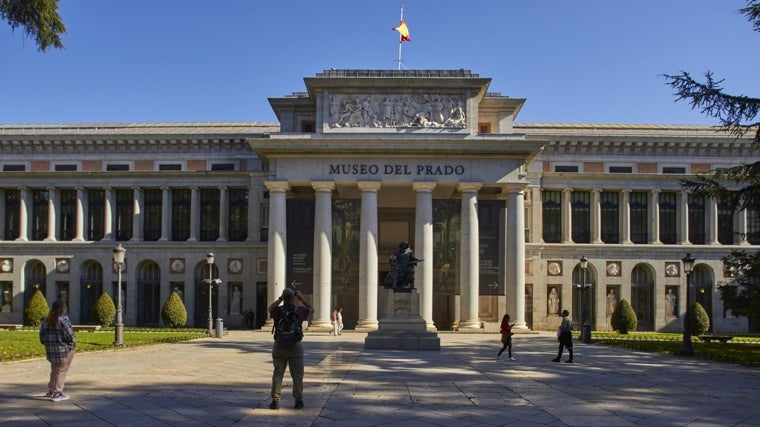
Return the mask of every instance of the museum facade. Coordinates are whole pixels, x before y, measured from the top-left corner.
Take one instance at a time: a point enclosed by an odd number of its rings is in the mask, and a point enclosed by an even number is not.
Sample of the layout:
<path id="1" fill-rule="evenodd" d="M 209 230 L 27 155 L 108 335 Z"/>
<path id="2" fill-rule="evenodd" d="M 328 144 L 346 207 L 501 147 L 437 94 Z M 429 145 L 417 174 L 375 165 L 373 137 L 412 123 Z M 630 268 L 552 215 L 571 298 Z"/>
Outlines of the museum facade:
<path id="1" fill-rule="evenodd" d="M 575 323 L 585 319 L 596 330 L 608 330 L 611 311 L 622 298 L 629 301 L 638 315 L 640 331 L 679 331 L 687 294 L 681 259 L 689 252 L 697 259 L 689 278 L 691 299 L 705 306 L 715 332 L 741 332 L 758 328 L 724 310 L 716 287 L 733 281 L 723 273 L 721 259 L 733 249 L 751 249 L 760 242 L 746 240 L 745 233 L 760 230 L 760 209 L 734 212 L 716 201 L 688 195 L 679 183 L 699 173 L 760 159 L 749 138 L 737 139 L 708 126 L 519 123 L 515 120 L 525 100 L 487 91 L 491 80 L 465 70 L 327 70 L 304 80 L 307 91 L 269 100 L 279 122 L 55 125 L 0 125 L 0 324 L 22 324 L 24 307 L 35 292 L 67 300 L 73 323 L 94 323 L 92 304 L 104 292 L 116 299 L 118 271 L 111 258 L 118 242 L 128 251 L 121 275 L 125 324 L 160 326 L 160 308 L 174 290 L 185 300 L 190 325 L 205 326 L 209 309 L 229 327 L 244 327 L 246 316 L 259 328 L 266 322 L 266 307 L 288 285 L 310 297 L 316 310 L 309 327 L 328 330 L 332 308 L 341 307 L 347 329 L 376 330 L 383 311 L 383 279 L 390 271 L 389 257 L 402 241 L 409 242 L 419 262 L 415 276 L 421 315 L 430 330 L 497 330 L 502 315 L 509 312 L 517 330 L 555 330 L 562 309 L 570 309 Z"/>

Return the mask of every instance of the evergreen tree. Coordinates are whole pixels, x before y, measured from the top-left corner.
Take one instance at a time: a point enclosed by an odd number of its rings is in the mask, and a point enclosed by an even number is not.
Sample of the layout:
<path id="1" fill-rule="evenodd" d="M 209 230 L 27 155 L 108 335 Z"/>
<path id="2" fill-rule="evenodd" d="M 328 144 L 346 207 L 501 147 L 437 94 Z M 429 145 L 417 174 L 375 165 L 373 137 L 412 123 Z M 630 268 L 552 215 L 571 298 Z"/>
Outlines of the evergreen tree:
<path id="1" fill-rule="evenodd" d="M 710 320 L 708 314 L 700 303 L 696 302 L 691 306 L 690 315 L 690 324 L 691 334 L 694 336 L 698 336 L 708 331 L 710 327 Z"/>
<path id="2" fill-rule="evenodd" d="M 625 299 L 621 299 L 617 305 L 611 316 L 611 325 L 613 329 L 621 334 L 627 334 L 632 331 L 635 331 L 638 325 L 637 317 L 630 303 Z"/>
<path id="3" fill-rule="evenodd" d="M 176 292 L 172 292 L 172 293 L 164 304 L 162 311 L 162 319 L 165 324 L 171 327 L 176 328 L 184 326 L 187 320 L 187 312 L 182 300 Z"/>
<path id="4" fill-rule="evenodd" d="M 0 0 L 0 18 L 8 22 L 12 30 L 22 27 L 26 36 L 34 39 L 40 51 L 45 51 L 51 47 L 62 49 L 63 44 L 59 36 L 66 33 L 66 29 L 58 12 L 58 0 Z"/>
<path id="5" fill-rule="evenodd" d="M 739 138 L 754 132 L 753 144 L 756 149 L 760 149 L 760 98 L 725 93 L 722 86 L 723 80 L 716 80 L 712 73 L 707 71 L 704 81 L 697 81 L 686 72 L 676 75 L 665 75 L 668 84 L 676 90 L 677 100 L 684 100 L 690 103 L 693 109 L 698 109 L 708 116 L 718 119 L 723 130 Z M 760 161 L 732 167 L 715 169 L 709 173 L 698 175 L 695 179 L 683 181 L 682 185 L 689 193 L 699 197 L 713 197 L 739 211 L 747 209 L 760 209 Z M 725 271 L 735 276 L 735 281 L 739 288 L 731 284 L 719 286 L 725 308 L 732 310 L 733 314 L 749 316 L 756 323 L 760 317 L 760 252 L 735 251 L 723 259 Z M 739 10 L 753 26 L 754 31 L 760 32 L 760 0 L 747 0 L 747 6 Z M 760 240 L 760 229 L 744 237 Z"/>
<path id="6" fill-rule="evenodd" d="M 94 306 L 94 314 L 97 324 L 105 327 L 111 324 L 115 318 L 116 308 L 114 302 L 109 294 L 104 292 L 99 298 Z"/>
<path id="7" fill-rule="evenodd" d="M 41 325 L 42 321 L 49 313 L 49 306 L 43 293 L 38 289 L 33 295 L 24 311 L 25 317 L 25 323 L 28 325 L 37 327 Z"/>

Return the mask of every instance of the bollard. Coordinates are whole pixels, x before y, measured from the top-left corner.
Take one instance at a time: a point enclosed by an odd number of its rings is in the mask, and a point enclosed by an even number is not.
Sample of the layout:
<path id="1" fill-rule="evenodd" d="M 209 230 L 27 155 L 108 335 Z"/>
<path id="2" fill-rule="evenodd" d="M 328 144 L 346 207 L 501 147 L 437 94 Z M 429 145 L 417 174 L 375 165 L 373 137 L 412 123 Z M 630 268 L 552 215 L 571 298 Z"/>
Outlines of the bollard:
<path id="1" fill-rule="evenodd" d="M 224 323 L 222 318 L 217 318 L 216 321 L 216 338 L 222 338 L 223 336 L 223 325 Z"/>

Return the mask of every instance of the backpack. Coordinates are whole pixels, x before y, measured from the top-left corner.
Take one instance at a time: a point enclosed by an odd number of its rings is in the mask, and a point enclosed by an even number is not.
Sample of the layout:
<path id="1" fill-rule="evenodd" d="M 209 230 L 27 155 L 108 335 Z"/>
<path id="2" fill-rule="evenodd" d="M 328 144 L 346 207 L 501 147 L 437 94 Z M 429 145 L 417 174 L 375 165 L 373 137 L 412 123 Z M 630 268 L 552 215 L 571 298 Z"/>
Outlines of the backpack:
<path id="1" fill-rule="evenodd" d="M 294 345 L 302 340 L 303 336 L 300 317 L 294 307 L 279 306 L 280 312 L 276 323 L 273 327 L 274 340 L 279 346 L 289 347 Z"/>

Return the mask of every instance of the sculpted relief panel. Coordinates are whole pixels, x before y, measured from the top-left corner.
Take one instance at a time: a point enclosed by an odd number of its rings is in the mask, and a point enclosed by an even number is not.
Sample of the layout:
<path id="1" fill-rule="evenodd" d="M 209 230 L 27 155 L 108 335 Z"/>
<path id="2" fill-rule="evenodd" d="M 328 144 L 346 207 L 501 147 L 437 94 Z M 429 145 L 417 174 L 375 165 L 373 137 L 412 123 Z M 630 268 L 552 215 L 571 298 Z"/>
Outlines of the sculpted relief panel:
<path id="1" fill-rule="evenodd" d="M 460 129 L 466 127 L 465 102 L 463 97 L 458 95 L 330 95 L 329 120 L 330 128 L 342 128 L 365 127 L 378 128 L 401 127 L 437 128 L 456 128 Z"/>

